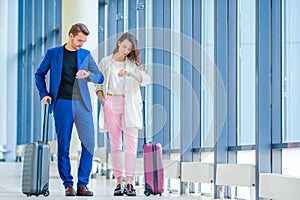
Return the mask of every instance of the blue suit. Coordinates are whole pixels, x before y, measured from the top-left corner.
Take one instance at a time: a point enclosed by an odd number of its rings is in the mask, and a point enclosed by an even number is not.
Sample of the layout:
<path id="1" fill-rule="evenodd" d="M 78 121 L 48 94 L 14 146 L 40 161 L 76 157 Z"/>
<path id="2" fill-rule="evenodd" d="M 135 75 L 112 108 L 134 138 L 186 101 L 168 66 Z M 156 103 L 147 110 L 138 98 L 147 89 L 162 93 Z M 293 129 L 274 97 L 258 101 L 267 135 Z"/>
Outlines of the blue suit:
<path id="1" fill-rule="evenodd" d="M 58 167 L 59 173 L 65 187 L 69 185 L 73 185 L 73 178 L 71 174 L 71 168 L 69 154 L 73 123 L 75 124 L 81 144 L 82 149 L 78 173 L 78 180 L 77 187 L 79 188 L 88 184 L 90 174 L 92 167 L 92 161 L 94 149 L 94 128 L 90 95 L 87 83 L 89 81 L 100 84 L 103 82 L 104 78 L 93 58 L 88 50 L 80 49 L 77 52 L 77 70 L 82 70 L 89 71 L 90 75 L 88 79 L 84 78 L 78 80 L 79 89 L 81 96 L 81 100 L 73 100 L 57 98 L 62 77 L 62 70 L 64 50 L 64 46 L 60 46 L 54 48 L 48 49 L 45 56 L 35 74 L 37 88 L 41 99 L 46 96 L 51 96 L 52 100 L 49 109 L 50 112 L 54 111 L 54 116 L 58 147 Z M 49 91 L 47 90 L 46 77 L 49 70 Z"/>
<path id="2" fill-rule="evenodd" d="M 63 55 L 64 51 L 64 46 L 60 46 L 47 50 L 46 54 L 44 58 L 36 72 L 35 76 L 36 80 L 36 85 L 40 95 L 40 99 L 46 96 L 52 96 L 52 102 L 49 108 L 49 111 L 52 112 L 52 110 L 55 106 L 58 92 L 61 80 L 62 70 Z M 103 83 L 104 78 L 102 74 L 98 69 L 98 67 L 93 58 L 88 50 L 83 49 L 79 49 L 77 56 L 77 70 L 82 70 L 91 71 L 90 77 L 90 81 L 95 83 L 99 83 L 99 84 Z M 92 111 L 90 96 L 88 88 L 86 79 L 78 79 L 78 82 L 84 104 L 89 111 Z M 50 69 L 50 87 L 48 92 L 46 87 L 45 76 Z"/>

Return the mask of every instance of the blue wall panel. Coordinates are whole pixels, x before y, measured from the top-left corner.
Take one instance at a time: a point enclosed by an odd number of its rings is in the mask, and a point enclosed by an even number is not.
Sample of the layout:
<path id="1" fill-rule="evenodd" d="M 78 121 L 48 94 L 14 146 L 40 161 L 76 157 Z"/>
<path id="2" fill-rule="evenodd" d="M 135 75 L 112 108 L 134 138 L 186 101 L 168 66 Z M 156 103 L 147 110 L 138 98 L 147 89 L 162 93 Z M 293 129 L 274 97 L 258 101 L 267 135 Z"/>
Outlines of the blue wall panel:
<path id="1" fill-rule="evenodd" d="M 195 0 L 193 2 L 193 47 L 194 51 L 193 52 L 193 56 L 192 61 L 193 59 L 192 74 L 193 74 L 192 83 L 193 90 L 195 93 L 196 99 L 194 99 L 197 101 L 192 104 L 197 106 L 197 109 L 193 109 L 193 114 L 192 118 L 194 119 L 198 117 L 201 112 L 201 81 L 202 77 L 201 72 L 201 56 L 202 52 L 201 41 L 201 12 L 202 8 L 201 1 Z M 201 126 L 200 128 L 201 123 L 197 121 L 193 120 L 192 129 L 192 130 L 196 130 L 192 132 L 192 147 L 197 149 L 201 148 L 201 138 L 200 134 Z M 193 160 L 197 160 L 201 158 L 194 158 L 193 156 Z M 197 114 L 198 110 L 199 108 L 199 114 L 198 112 Z"/>
<path id="2" fill-rule="evenodd" d="M 272 143 L 282 143 L 282 124 L 283 120 L 282 111 L 282 52 L 282 21 L 281 23 L 282 15 L 282 0 L 273 0 L 272 3 L 272 62 Z M 272 172 L 277 173 L 282 173 L 282 169 L 281 161 L 282 163 L 281 155 L 281 150 L 273 150 L 272 155 Z"/>
<path id="3" fill-rule="evenodd" d="M 258 91 L 256 101 L 257 118 L 256 129 L 256 192 L 256 196 L 258 199 L 259 191 L 259 173 L 264 173 L 271 172 L 271 107 L 271 65 L 271 61 L 270 57 L 271 53 L 271 0 L 266 0 L 262 1 L 258 0 L 256 1 L 257 11 L 257 19 L 256 23 L 257 29 L 257 36 L 256 34 L 257 41 L 256 54 L 257 52 L 256 68 L 257 80 L 256 87 Z"/>
<path id="4" fill-rule="evenodd" d="M 223 88 L 227 91 L 226 89 L 227 85 L 227 60 L 228 56 L 226 50 L 228 49 L 227 44 L 227 39 L 228 33 L 227 24 L 228 12 L 227 14 L 228 6 L 227 1 L 219 0 L 215 0 L 215 14 L 216 18 L 215 27 L 216 31 L 215 40 L 215 55 L 216 71 L 215 75 L 216 85 L 216 94 L 215 98 L 216 103 L 215 114 L 215 137 L 214 160 L 215 166 L 214 175 L 216 181 L 216 164 L 221 163 L 227 163 L 227 137 L 228 139 L 227 130 L 227 116 L 223 116 L 224 105 L 226 108 L 227 104 L 226 101 L 228 96 L 225 92 L 225 96 L 223 96 Z M 219 197 L 218 191 L 216 186 L 215 189 L 215 198 Z"/>
<path id="5" fill-rule="evenodd" d="M 237 54 L 237 36 L 238 32 L 237 27 L 237 0 L 229 0 L 228 5 L 228 34 L 228 87 L 227 85 L 228 93 L 228 108 L 227 106 L 228 112 L 228 146 L 236 146 L 237 144 L 237 101 L 237 59 L 238 61 Z M 228 163 L 236 163 L 236 152 L 229 152 L 228 157 Z"/>

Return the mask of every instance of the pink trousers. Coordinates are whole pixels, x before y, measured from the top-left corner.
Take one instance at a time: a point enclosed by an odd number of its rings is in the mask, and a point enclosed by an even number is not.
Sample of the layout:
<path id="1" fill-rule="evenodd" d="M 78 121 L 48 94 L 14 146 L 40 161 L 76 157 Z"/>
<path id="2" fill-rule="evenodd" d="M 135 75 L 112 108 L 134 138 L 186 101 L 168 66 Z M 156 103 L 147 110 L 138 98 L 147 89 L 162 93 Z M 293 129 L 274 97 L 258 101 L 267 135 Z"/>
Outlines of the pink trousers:
<path id="1" fill-rule="evenodd" d="M 138 129 L 133 127 L 127 128 L 125 124 L 125 117 L 124 113 L 125 99 L 123 96 L 110 96 L 108 95 L 104 105 L 104 117 L 106 126 L 109 132 L 111 149 L 111 155 L 113 171 L 115 178 L 119 178 L 123 176 L 122 139 L 122 130 L 124 134 L 125 152 L 124 162 L 125 176 L 128 177 L 134 177 L 137 150 Z"/>

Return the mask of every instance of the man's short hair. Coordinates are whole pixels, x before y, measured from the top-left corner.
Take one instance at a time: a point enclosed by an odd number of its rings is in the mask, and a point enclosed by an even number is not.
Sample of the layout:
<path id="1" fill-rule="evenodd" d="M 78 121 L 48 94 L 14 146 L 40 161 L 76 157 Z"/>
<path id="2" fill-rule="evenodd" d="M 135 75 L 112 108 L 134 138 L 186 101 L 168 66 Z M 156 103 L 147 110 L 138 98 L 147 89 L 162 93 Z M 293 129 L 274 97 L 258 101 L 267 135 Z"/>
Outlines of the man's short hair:
<path id="1" fill-rule="evenodd" d="M 82 32 L 83 34 L 87 36 L 90 33 L 87 27 L 87 26 L 82 23 L 77 23 L 73 25 L 72 26 L 69 31 L 69 36 L 71 33 L 75 36 L 79 34 L 78 33 Z"/>

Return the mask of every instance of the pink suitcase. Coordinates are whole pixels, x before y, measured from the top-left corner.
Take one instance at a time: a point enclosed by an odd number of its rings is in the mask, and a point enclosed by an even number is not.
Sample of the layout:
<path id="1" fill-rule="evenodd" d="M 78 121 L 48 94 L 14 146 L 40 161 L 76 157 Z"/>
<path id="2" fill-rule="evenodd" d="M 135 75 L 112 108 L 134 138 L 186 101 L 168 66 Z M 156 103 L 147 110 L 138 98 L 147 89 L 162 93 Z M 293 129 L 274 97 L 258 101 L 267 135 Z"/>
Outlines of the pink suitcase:
<path id="1" fill-rule="evenodd" d="M 155 195 L 159 194 L 161 196 L 164 191 L 164 171 L 163 166 L 162 151 L 162 147 L 160 143 L 147 143 L 143 145 L 144 153 L 144 171 L 145 185 L 145 189 L 144 193 L 147 197 L 148 196 L 152 194 Z"/>

